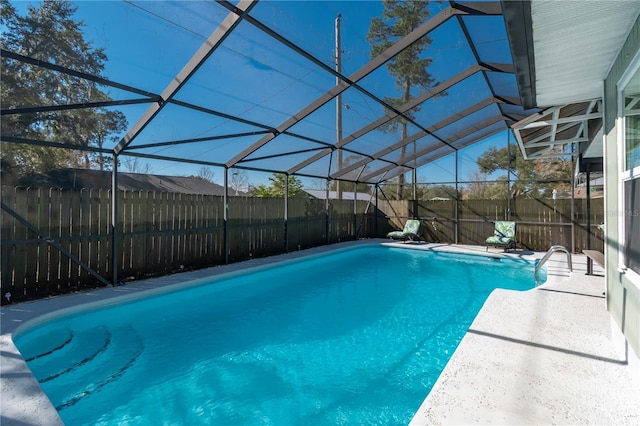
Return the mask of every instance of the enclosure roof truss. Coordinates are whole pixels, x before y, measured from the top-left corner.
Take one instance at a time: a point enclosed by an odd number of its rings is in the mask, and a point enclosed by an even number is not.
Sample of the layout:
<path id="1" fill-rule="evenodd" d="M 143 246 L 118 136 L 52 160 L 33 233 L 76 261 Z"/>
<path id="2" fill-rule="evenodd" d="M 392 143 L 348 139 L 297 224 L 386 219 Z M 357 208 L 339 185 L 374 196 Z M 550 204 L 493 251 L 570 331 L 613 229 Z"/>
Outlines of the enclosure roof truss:
<path id="1" fill-rule="evenodd" d="M 514 125 L 513 129 L 516 139 L 525 159 L 546 158 L 577 154 L 581 151 L 577 145 L 591 142 L 602 126 L 602 114 L 601 99 L 549 108 L 525 119 Z"/>
<path id="2" fill-rule="evenodd" d="M 127 156 L 321 178 L 372 183 L 390 179 L 434 161 L 518 124 L 517 139 L 527 157 L 540 156 L 566 140 L 581 141 L 588 127 L 579 125 L 591 119 L 598 109 L 596 102 L 577 114 L 566 114 L 561 108 L 543 113 L 549 129 L 544 130 L 540 120 L 521 120 L 538 110 L 524 109 L 521 104 L 502 15 L 502 2 L 449 2 L 435 6 L 429 19 L 409 34 L 400 38 L 379 55 L 360 62 L 353 72 L 338 70 L 313 49 L 313 43 L 293 35 L 299 28 L 288 29 L 274 21 L 278 14 L 294 14 L 294 4 L 243 0 L 235 4 L 223 0 L 214 4 L 194 2 L 176 4 L 180 9 L 213 8 L 221 18 L 209 30 L 209 34 L 164 87 L 149 89 L 114 77 L 93 75 L 2 49 L 3 57 L 93 82 L 121 94 L 119 99 L 82 103 L 3 106 L 2 115 L 52 113 L 77 109 L 134 108 L 146 103 L 146 110 L 128 115 L 133 123 L 111 147 L 94 150 Z M 435 80 L 430 87 L 417 88 L 408 102 L 392 104 L 389 100 L 397 96 L 388 69 L 389 60 L 428 37 L 433 47 L 421 54 L 432 59 Z M 336 139 L 335 123 L 327 122 L 327 112 L 338 99 L 347 104 L 352 121 L 341 140 Z M 2 134 L 3 142 L 74 148 L 68 141 L 36 141 L 19 134 Z M 251 93 L 242 91 L 243 82 L 253 87 L 265 76 L 264 85 L 274 84 L 273 94 L 262 101 L 253 100 Z M 237 57 L 256 67 L 233 70 L 219 68 Z M 281 93 L 302 93 L 307 99 L 292 102 Z M 498 39 L 484 39 L 488 28 L 500 28 Z M 390 131 L 397 122 L 405 123 L 406 132 Z M 174 132 L 161 131 L 165 122 L 174 123 Z M 236 93 L 225 93 L 225 85 L 235 85 Z M 336 151 L 350 159 L 340 163 Z M 142 3 L 134 6 L 141 9 L 154 6 Z M 324 7 L 312 2 L 303 7 Z M 266 114 L 255 114 L 252 110 L 264 110 Z M 287 92 L 290 87 L 300 88 L 295 92 Z M 270 8 L 277 8 L 277 13 L 270 15 Z M 195 96 L 200 91 L 211 96 Z"/>

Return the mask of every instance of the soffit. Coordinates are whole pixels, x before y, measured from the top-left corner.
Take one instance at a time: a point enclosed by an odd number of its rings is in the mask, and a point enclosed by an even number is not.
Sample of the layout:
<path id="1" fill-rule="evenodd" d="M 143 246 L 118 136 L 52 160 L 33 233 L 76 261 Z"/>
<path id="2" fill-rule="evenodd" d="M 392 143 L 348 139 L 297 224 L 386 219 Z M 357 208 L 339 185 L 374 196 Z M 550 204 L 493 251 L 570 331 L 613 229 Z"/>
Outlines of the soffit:
<path id="1" fill-rule="evenodd" d="M 602 96 L 603 82 L 613 61 L 617 55 L 640 11 L 640 1 L 552 1 L 534 0 L 531 4 L 531 18 L 535 60 L 536 103 L 539 108 L 599 98 Z"/>
<path id="2" fill-rule="evenodd" d="M 602 157 L 601 143 L 597 136 L 602 128 L 602 109 L 601 102 L 604 80 L 630 29 L 640 13 L 640 2 L 623 0 L 601 1 L 556 1 L 535 0 L 528 2 L 515 2 L 503 1 L 508 32 L 517 73 L 519 90 L 525 106 L 545 108 L 540 113 L 534 114 L 511 126 L 525 158 L 539 158 L 580 154 L 584 157 Z M 574 144 L 582 144 L 574 150 Z"/>

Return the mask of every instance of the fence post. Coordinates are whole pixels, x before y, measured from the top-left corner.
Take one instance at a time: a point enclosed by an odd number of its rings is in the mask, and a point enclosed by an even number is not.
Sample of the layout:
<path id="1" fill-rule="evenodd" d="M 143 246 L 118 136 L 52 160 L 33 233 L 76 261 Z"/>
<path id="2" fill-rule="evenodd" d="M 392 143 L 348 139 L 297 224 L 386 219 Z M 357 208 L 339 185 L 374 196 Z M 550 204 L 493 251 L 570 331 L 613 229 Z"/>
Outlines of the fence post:
<path id="1" fill-rule="evenodd" d="M 354 240 L 358 240 L 357 223 L 357 192 L 356 194 L 357 188 L 357 182 L 354 182 L 354 190 L 353 194 L 354 198 L 353 203 L 353 223 L 354 227 L 353 230 L 354 236 Z"/>
<path id="2" fill-rule="evenodd" d="M 378 191 L 379 185 L 377 182 L 375 185 L 375 198 L 376 202 L 375 209 L 375 218 L 374 227 L 375 237 L 377 238 L 379 234 L 378 233 L 378 222 L 379 208 L 378 203 L 379 205 L 378 195 Z"/>
<path id="3" fill-rule="evenodd" d="M 330 209 L 329 194 L 330 182 L 327 178 L 326 185 L 325 210 L 325 214 L 326 218 L 325 217 L 326 224 L 325 222 L 326 230 L 326 244 L 329 245 L 330 243 Z"/>
<path id="4" fill-rule="evenodd" d="M 223 202 L 224 206 L 223 213 L 223 236 L 224 256 L 225 264 L 229 264 L 229 250 L 228 227 L 228 212 L 229 208 L 228 199 L 228 167 L 224 166 L 224 183 Z"/>
<path id="5" fill-rule="evenodd" d="M 571 186 L 571 222 L 570 220 L 571 226 L 571 251 L 574 252 L 576 251 L 576 230 L 575 223 L 576 219 L 575 210 L 575 163 L 576 162 L 572 161 Z"/>
<path id="6" fill-rule="evenodd" d="M 118 286 L 118 267 L 119 269 L 118 260 L 118 241 L 117 236 L 118 228 L 117 224 L 118 220 L 118 206 L 117 202 L 118 194 L 118 154 L 114 153 L 113 158 L 111 192 L 111 239 L 112 237 L 111 246 L 112 282 L 113 286 Z"/>
<path id="7" fill-rule="evenodd" d="M 507 142 L 508 156 L 507 182 L 507 208 L 505 220 L 511 221 L 511 172 L 512 168 L 511 161 L 511 148 L 510 144 L 511 132 L 510 129 L 507 133 L 508 138 Z"/>
<path id="8" fill-rule="evenodd" d="M 454 227 L 454 244 L 459 244 L 459 191 L 458 182 L 459 178 L 458 173 L 459 173 L 458 162 L 459 164 L 458 157 L 458 149 L 455 152 L 455 192 L 456 190 L 455 199 L 455 207 L 454 218 L 455 222 Z"/>
<path id="9" fill-rule="evenodd" d="M 284 246 L 285 253 L 289 251 L 288 236 L 288 205 L 289 183 L 289 175 L 285 173 L 285 179 L 284 214 L 284 242 L 285 248 Z"/>

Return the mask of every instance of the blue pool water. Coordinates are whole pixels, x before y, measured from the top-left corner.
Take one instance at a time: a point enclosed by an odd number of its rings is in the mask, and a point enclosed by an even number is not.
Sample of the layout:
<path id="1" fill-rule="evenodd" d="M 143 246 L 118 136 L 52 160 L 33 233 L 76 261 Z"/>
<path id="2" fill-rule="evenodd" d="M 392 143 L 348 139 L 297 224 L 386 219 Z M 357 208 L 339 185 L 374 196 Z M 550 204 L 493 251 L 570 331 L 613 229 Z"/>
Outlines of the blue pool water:
<path id="1" fill-rule="evenodd" d="M 535 286 L 532 262 L 376 246 L 368 246 L 341 251 L 154 296 L 57 318 L 22 332 L 14 341 L 66 424 L 131 425 L 169 424 L 272 425 L 407 424 L 423 401 L 490 292 L 496 287 L 525 290 Z"/>

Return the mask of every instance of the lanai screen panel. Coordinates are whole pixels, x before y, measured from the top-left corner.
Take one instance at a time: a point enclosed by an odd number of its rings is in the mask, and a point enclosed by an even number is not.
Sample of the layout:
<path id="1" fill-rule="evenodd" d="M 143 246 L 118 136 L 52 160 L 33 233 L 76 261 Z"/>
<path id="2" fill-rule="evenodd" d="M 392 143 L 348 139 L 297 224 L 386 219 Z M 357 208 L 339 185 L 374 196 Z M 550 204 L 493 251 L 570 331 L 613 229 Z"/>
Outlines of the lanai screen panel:
<path id="1" fill-rule="evenodd" d="M 504 129 L 532 112 L 521 109 L 499 2 L 420 2 L 430 9 L 429 16 L 407 36 L 394 38 L 386 51 L 376 56 L 367 37 L 373 19 L 383 17 L 383 3 L 378 1 L 242 2 L 177 1 L 149 2 L 77 2 L 77 16 L 84 21 L 86 37 L 106 52 L 105 68 L 92 79 L 87 70 L 70 67 L 53 70 L 63 60 L 37 52 L 3 52 L 3 64 L 24 64 L 35 58 L 43 62 L 29 65 L 61 74 L 78 85 L 91 80 L 108 94 L 111 104 L 74 106 L 53 97 L 29 102 L 14 93 L 3 95 L 3 142 L 31 138 L 26 130 L 4 125 L 55 106 L 51 114 L 63 114 L 65 108 L 91 111 L 107 108 L 119 111 L 126 117 L 126 129 L 110 135 L 104 148 L 118 155 L 140 155 L 147 158 L 367 182 L 395 177 Z M 427 83 L 406 82 L 392 67 L 399 54 L 419 44 L 425 46 L 418 56 L 428 62 L 426 70 L 431 77 Z M 48 139 L 47 144 L 79 144 L 83 141 Z M 341 39 L 337 52 L 335 35 L 338 26 Z"/>

